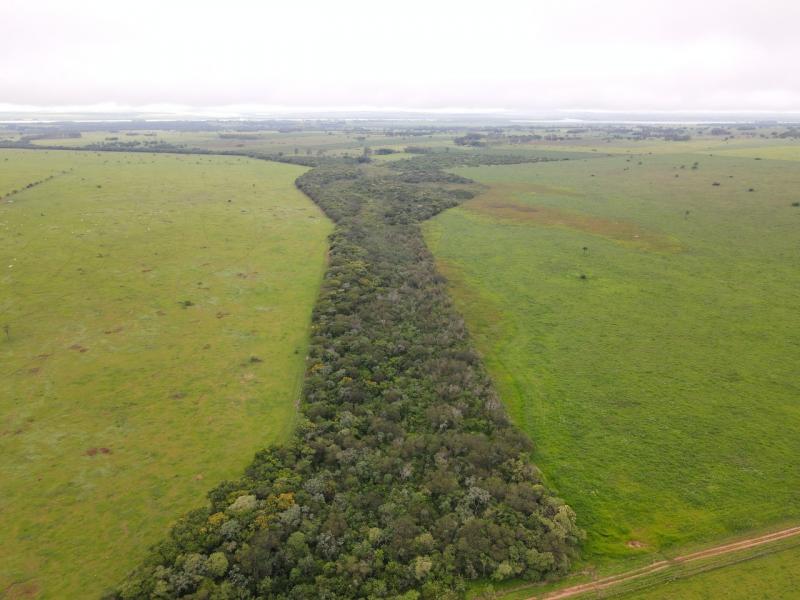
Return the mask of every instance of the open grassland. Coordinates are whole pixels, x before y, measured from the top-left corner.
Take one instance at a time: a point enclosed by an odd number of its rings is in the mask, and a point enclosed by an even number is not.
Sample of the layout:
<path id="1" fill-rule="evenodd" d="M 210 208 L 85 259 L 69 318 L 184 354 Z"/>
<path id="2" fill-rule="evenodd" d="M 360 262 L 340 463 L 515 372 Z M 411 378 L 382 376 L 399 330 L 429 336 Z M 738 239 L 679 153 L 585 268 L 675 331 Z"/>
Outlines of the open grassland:
<path id="1" fill-rule="evenodd" d="M 680 599 L 702 599 L 800 598 L 800 572 L 797 568 L 800 545 L 799 528 L 795 527 L 761 536 L 740 539 L 679 556 L 665 557 L 637 568 L 602 577 L 587 569 L 554 583 L 523 584 L 508 582 L 494 586 L 489 584 L 476 587 L 471 597 L 484 600 L 490 598 L 506 600 L 585 600 L 605 598 Z"/>
<path id="2" fill-rule="evenodd" d="M 0 597 L 94 598 L 141 560 L 145 549 L 163 536 L 168 524 L 188 509 L 201 505 L 205 492 L 221 480 L 238 475 L 257 449 L 286 438 L 291 431 L 303 368 L 310 314 L 323 272 L 329 222 L 293 184 L 301 167 L 238 158 L 0 150 L 0 196 L 22 189 L 0 201 L 0 541 Z"/>
<path id="3" fill-rule="evenodd" d="M 452 146 L 451 135 L 438 134 L 422 135 L 388 135 L 379 131 L 297 131 L 283 132 L 272 130 L 224 131 L 111 130 L 82 132 L 80 137 L 44 137 L 32 140 L 32 144 L 42 146 L 57 146 L 78 148 L 96 144 L 111 145 L 138 143 L 142 145 L 156 143 L 182 145 L 186 147 L 215 151 L 256 152 L 271 154 L 281 153 L 291 156 L 323 155 L 336 156 L 348 154 L 352 156 L 361 154 L 364 148 L 388 148 L 399 152 L 408 146 L 420 146 L 433 147 Z"/>
<path id="4" fill-rule="evenodd" d="M 536 442 L 535 460 L 551 484 L 574 507 L 588 534 L 585 559 L 599 565 L 639 564 L 650 555 L 800 519 L 800 386 L 796 375 L 800 334 L 800 251 L 800 173 L 794 161 L 740 156 L 664 152 L 525 165 L 466 168 L 456 171 L 486 184 L 486 193 L 428 223 L 425 233 L 513 418 Z"/>
<path id="5" fill-rule="evenodd" d="M 790 600 L 800 598 L 800 546 L 796 546 L 754 559 L 741 561 L 722 568 L 694 574 L 689 577 L 678 577 L 642 591 L 604 596 L 634 600 L 714 600 L 718 599 L 733 600 Z"/>

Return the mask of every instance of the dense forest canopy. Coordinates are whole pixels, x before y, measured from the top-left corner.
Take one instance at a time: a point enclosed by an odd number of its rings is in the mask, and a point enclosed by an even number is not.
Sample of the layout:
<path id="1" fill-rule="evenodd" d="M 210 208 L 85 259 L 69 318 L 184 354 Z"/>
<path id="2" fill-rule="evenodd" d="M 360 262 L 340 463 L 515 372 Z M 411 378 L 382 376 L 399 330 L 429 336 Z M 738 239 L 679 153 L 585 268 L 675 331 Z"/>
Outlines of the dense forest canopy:
<path id="1" fill-rule="evenodd" d="M 464 596 L 466 580 L 524 577 L 532 581 L 566 572 L 582 537 L 572 510 L 546 488 L 530 460 L 531 442 L 512 426 L 454 308 L 419 231 L 418 223 L 474 195 L 471 181 L 440 171 L 440 166 L 481 159 L 432 154 L 381 167 L 368 160 L 290 158 L 317 165 L 296 182 L 337 225 L 331 241 L 329 266 L 313 316 L 311 345 L 301 407 L 302 419 L 290 444 L 261 451 L 241 479 L 220 485 L 209 494 L 209 505 L 185 516 L 135 573 L 110 597 L 124 599 L 156 597 L 229 598 L 456 598 Z M 491 162 L 520 162 L 517 156 L 493 156 Z"/>

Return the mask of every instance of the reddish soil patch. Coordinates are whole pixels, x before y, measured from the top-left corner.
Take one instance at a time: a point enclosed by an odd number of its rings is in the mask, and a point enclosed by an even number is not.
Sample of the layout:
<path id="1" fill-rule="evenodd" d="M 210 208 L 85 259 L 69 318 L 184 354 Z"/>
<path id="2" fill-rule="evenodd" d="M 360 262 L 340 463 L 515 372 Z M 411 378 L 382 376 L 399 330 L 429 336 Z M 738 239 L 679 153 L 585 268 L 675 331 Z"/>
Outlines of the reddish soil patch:
<path id="1" fill-rule="evenodd" d="M 23 582 L 24 583 L 13 584 L 6 589 L 2 597 L 10 600 L 20 600 L 39 597 L 41 589 L 39 584 L 33 581 Z"/>
<path id="2" fill-rule="evenodd" d="M 567 211 L 547 206 L 535 205 L 515 201 L 514 196 L 525 193 L 536 193 L 541 186 L 501 185 L 493 185 L 487 192 L 464 204 L 464 207 L 476 213 L 521 224 L 528 223 L 542 226 L 563 227 L 609 238 L 615 241 L 647 250 L 662 252 L 679 252 L 682 248 L 677 241 L 663 234 L 645 229 L 634 223 L 628 221 L 614 220 L 584 213 Z M 580 194 L 561 192 L 552 187 L 551 195 L 570 195 L 577 196 Z"/>

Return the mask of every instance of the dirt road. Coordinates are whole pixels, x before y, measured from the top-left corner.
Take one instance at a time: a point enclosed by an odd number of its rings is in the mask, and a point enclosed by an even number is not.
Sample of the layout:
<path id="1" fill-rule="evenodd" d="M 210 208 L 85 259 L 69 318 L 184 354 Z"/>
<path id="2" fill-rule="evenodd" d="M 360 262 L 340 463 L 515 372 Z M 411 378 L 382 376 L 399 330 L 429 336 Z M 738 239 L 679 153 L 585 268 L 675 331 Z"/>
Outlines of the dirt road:
<path id="1" fill-rule="evenodd" d="M 526 600 L 559 600 L 572 597 L 584 593 L 602 590 L 624 582 L 654 573 L 676 565 L 747 549 L 795 536 L 800 535 L 800 526 L 798 526 L 717 546 L 671 559 L 658 561 L 635 570 L 604 578 L 537 596 L 532 596 Z"/>

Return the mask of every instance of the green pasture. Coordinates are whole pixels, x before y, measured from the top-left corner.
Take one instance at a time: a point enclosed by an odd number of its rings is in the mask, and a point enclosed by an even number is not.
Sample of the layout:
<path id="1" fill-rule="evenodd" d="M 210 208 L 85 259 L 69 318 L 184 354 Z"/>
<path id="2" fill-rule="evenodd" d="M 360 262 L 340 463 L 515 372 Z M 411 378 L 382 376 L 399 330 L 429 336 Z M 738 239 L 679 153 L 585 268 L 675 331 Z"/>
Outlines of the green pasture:
<path id="1" fill-rule="evenodd" d="M 459 173 L 487 185 L 485 194 L 432 220 L 424 231 L 514 421 L 530 435 L 535 445 L 534 459 L 549 483 L 574 507 L 588 535 L 584 559 L 597 565 L 639 564 L 651 554 L 674 551 L 762 528 L 800 521 L 800 344 L 800 206 L 800 172 L 793 161 L 713 154 L 659 152 L 533 164 L 457 169 Z"/>
<path id="2" fill-rule="evenodd" d="M 303 369 L 309 319 L 325 265 L 326 237 L 332 226 L 293 183 L 304 168 L 234 157 L 220 157 L 52 151 L 0 150 L 0 196 L 53 174 L 53 178 L 0 201 L 0 589 L 0 597 L 95 598 L 141 560 L 147 547 L 163 537 L 170 523 L 187 510 L 200 505 L 207 490 L 223 479 L 237 476 L 259 448 L 284 439 L 291 432 Z"/>
<path id="3" fill-rule="evenodd" d="M 800 598 L 800 547 L 796 546 L 760 558 L 738 562 L 722 568 L 666 582 L 647 590 L 611 597 L 634 600 L 772 600 L 776 599 L 789 600 Z"/>
<path id="4" fill-rule="evenodd" d="M 320 153 L 327 155 L 360 155 L 364 148 L 390 148 L 399 151 L 408 146 L 452 146 L 452 134 L 443 134 L 416 136 L 412 135 L 387 135 L 379 131 L 352 132 L 348 131 L 303 131 L 281 132 L 272 130 L 252 131 L 214 131 L 126 130 L 117 130 L 82 132 L 81 137 L 57 137 L 33 140 L 32 144 L 43 146 L 58 146 L 79 148 L 92 144 L 108 144 L 138 142 L 155 142 L 184 145 L 189 148 L 196 148 L 215 151 L 258 152 L 270 154 L 281 153 L 288 155 L 316 155 Z"/>

